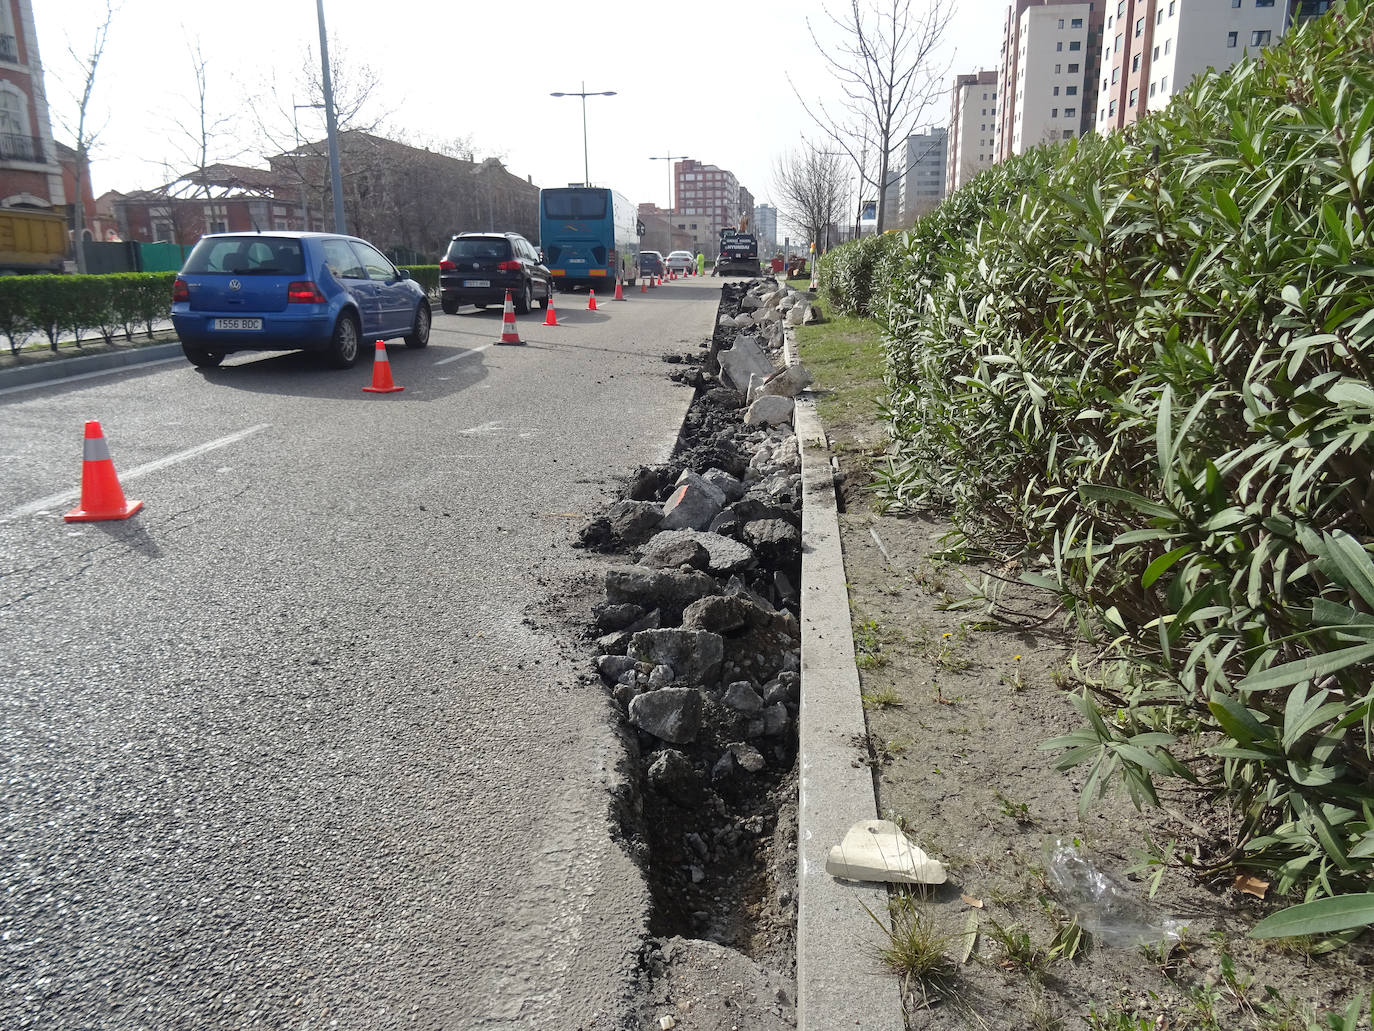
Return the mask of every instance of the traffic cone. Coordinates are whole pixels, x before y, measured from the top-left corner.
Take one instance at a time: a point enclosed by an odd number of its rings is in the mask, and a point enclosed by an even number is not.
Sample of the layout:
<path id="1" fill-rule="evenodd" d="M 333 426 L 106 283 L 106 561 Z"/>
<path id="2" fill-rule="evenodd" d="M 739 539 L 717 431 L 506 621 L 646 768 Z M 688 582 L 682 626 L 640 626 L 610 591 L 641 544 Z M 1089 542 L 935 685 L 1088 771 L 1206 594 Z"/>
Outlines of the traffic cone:
<path id="1" fill-rule="evenodd" d="M 550 293 L 545 305 L 546 311 L 546 317 L 543 325 L 548 326 L 557 326 L 558 324 L 552 291 Z"/>
<path id="2" fill-rule="evenodd" d="M 503 331 L 498 343 L 503 344 L 523 344 L 515 327 L 515 318 L 510 290 L 506 291 L 503 315 Z"/>
<path id="3" fill-rule="evenodd" d="M 589 296 L 587 310 L 592 311 L 598 310 L 594 290 L 589 288 Z"/>
<path id="4" fill-rule="evenodd" d="M 641 293 L 647 293 L 648 285 L 648 277 L 640 277 L 640 283 Z"/>
<path id="5" fill-rule="evenodd" d="M 127 502 L 118 481 L 99 422 L 92 420 L 85 423 L 83 447 L 83 462 L 80 506 L 63 515 L 66 522 L 89 522 L 127 519 L 142 508 L 143 500 Z"/>
<path id="6" fill-rule="evenodd" d="M 618 301 L 624 301 L 625 299 L 623 295 L 621 280 L 617 278 L 615 291 L 613 300 Z"/>
<path id="7" fill-rule="evenodd" d="M 403 391 L 405 387 L 395 385 L 392 378 L 387 351 L 383 340 L 376 340 L 372 384 L 361 389 L 366 392 L 387 393 Z"/>

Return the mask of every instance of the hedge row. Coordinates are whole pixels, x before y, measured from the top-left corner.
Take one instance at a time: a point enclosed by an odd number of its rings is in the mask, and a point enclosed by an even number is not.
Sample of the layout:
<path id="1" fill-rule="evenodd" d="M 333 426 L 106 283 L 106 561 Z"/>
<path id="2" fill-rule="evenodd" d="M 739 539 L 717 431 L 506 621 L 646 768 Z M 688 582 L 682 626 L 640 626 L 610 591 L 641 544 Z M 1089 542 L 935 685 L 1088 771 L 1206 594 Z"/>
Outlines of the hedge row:
<path id="1" fill-rule="evenodd" d="M 63 275 L 0 277 L 0 330 L 14 354 L 36 335 L 44 336 L 55 353 L 59 339 L 70 338 L 79 346 L 84 339 L 98 337 L 108 344 L 121 335 L 127 342 L 137 330 L 152 336 L 155 323 L 168 317 L 175 272 L 73 276 Z M 409 267 L 410 276 L 433 298 L 437 298 L 439 287 L 438 265 Z"/>
<path id="2" fill-rule="evenodd" d="M 873 311 L 885 326 L 891 414 L 898 457 L 882 488 L 892 505 L 948 505 L 969 541 L 1022 558 L 1026 579 L 1057 591 L 1084 633 L 1101 639 L 1112 659 L 1087 670 L 1083 730 L 1054 742 L 1066 767 L 1088 763 L 1085 806 L 1113 781 L 1123 781 L 1138 804 L 1154 803 L 1157 783 L 1176 779 L 1209 789 L 1237 814 L 1231 834 L 1187 862 L 1211 873 L 1250 867 L 1273 879 L 1278 890 L 1315 896 L 1369 891 L 1374 872 L 1374 559 L 1374 385 L 1374 162 L 1374 20 L 1368 0 L 1352 0 L 1227 73 L 1203 75 L 1167 109 L 1109 137 L 1092 136 L 1028 154 L 985 172 L 910 231 L 826 257 L 837 310 Z"/>

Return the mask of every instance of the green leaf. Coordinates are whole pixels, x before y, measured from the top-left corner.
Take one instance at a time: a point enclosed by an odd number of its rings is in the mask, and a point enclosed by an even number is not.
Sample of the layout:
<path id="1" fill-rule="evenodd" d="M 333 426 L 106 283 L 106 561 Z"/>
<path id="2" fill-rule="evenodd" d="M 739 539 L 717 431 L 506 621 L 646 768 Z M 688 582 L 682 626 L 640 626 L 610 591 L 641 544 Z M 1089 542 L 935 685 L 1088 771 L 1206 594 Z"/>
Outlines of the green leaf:
<path id="1" fill-rule="evenodd" d="M 1233 699 L 1221 695 L 1207 703 L 1209 711 L 1228 735 L 1242 745 L 1250 744 L 1259 740 L 1269 740 L 1273 738 L 1273 731 L 1259 722 L 1250 710 Z"/>
<path id="2" fill-rule="evenodd" d="M 1152 501 L 1128 489 L 1095 484 L 1085 484 L 1078 487 L 1080 497 L 1086 500 L 1093 500 L 1125 505 L 1152 517 L 1173 519 L 1178 517 L 1174 510 L 1158 502 Z"/>
<path id="3" fill-rule="evenodd" d="M 1236 685 L 1236 691 L 1243 693 L 1250 693 L 1291 686 L 1300 682 L 1326 676 L 1361 662 L 1374 658 L 1374 644 L 1367 644 L 1311 656 L 1292 662 L 1278 665 L 1246 677 Z"/>
<path id="4" fill-rule="evenodd" d="M 1141 586 L 1146 589 L 1153 585 L 1157 579 L 1182 557 L 1192 552 L 1192 545 L 1186 545 L 1175 549 L 1157 558 L 1146 568 L 1141 578 Z"/>
<path id="5" fill-rule="evenodd" d="M 1271 938 L 1333 933 L 1374 923 L 1374 892 L 1330 897 L 1296 905 L 1274 914 L 1258 922 L 1248 934 L 1253 938 Z"/>

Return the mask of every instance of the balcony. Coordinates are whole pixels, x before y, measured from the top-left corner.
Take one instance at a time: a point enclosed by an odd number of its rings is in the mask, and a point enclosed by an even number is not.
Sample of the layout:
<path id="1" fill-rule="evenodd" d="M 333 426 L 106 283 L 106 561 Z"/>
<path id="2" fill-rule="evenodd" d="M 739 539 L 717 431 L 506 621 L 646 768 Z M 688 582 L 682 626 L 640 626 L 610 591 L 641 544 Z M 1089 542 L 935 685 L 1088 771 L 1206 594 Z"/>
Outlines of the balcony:
<path id="1" fill-rule="evenodd" d="M 19 57 L 16 37 L 13 35 L 0 33 L 0 60 L 2 60 L 18 63 Z"/>
<path id="2" fill-rule="evenodd" d="M 9 133 L 0 133 L 0 161 L 21 161 L 41 163 L 45 160 L 41 138 L 25 135 Z"/>

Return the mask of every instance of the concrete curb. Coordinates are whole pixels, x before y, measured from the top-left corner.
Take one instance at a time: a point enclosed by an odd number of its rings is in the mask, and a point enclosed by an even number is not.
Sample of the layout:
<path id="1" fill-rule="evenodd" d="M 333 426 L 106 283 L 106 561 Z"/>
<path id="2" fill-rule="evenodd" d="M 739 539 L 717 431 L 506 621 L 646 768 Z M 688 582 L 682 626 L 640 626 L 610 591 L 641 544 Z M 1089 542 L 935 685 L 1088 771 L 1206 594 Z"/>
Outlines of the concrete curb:
<path id="1" fill-rule="evenodd" d="M 811 398 L 798 397 L 793 421 L 802 457 L 802 518 L 801 683 L 798 830 L 797 1014 L 799 1031 L 833 1031 L 842 1027 L 900 1031 L 905 1027 L 898 981 L 877 962 L 873 947 L 881 942 L 881 931 L 864 907 L 887 925 L 888 890 L 883 886 L 837 880 L 824 871 L 827 853 L 854 823 L 878 815 L 866 743 L 866 726 L 860 694 L 829 449 Z M 787 365 L 798 361 L 794 335 L 789 328 L 784 335 Z"/>
<path id="2" fill-rule="evenodd" d="M 175 342 L 151 345 L 140 348 L 86 356 L 56 359 L 28 367 L 0 370 L 0 389 L 54 382 L 114 369 L 182 356 L 181 343 Z"/>

